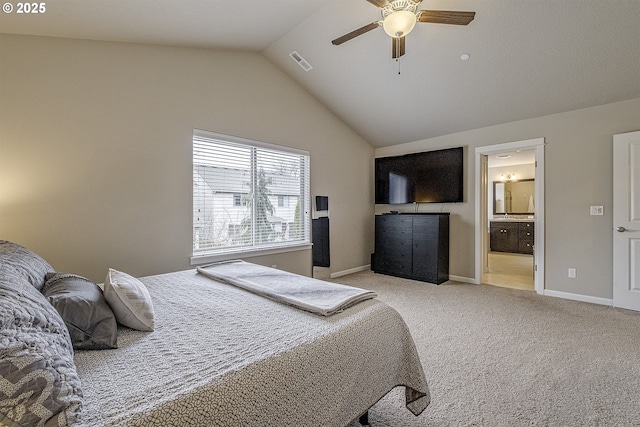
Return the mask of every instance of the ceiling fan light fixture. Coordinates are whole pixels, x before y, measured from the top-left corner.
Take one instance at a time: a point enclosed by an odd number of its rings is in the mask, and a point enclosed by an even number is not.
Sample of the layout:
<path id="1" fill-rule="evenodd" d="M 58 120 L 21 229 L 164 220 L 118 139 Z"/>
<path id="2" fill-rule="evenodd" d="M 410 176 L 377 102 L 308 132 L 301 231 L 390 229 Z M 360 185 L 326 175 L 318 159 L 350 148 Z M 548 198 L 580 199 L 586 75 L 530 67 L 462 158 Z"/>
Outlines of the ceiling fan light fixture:
<path id="1" fill-rule="evenodd" d="M 383 21 L 383 30 L 391 37 L 395 38 L 405 36 L 411 32 L 415 26 L 417 19 L 416 14 L 410 11 L 404 10 L 397 10 L 385 17 Z"/>

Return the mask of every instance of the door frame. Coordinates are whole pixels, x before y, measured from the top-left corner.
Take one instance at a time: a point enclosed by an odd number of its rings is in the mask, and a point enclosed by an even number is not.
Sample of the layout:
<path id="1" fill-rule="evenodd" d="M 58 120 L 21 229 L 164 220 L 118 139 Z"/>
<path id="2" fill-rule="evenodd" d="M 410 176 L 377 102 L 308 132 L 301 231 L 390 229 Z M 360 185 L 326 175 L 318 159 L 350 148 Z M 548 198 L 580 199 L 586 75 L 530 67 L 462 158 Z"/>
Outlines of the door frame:
<path id="1" fill-rule="evenodd" d="M 475 216 L 476 246 L 475 251 L 475 284 L 482 284 L 482 278 L 488 254 L 488 206 L 487 193 L 488 177 L 486 163 L 486 156 L 503 152 L 528 149 L 535 149 L 535 215 L 534 246 L 534 289 L 539 294 L 544 294 L 545 285 L 544 262 L 545 233 L 544 220 L 545 205 L 544 190 L 544 155 L 545 141 L 543 137 L 533 139 L 476 147 L 475 152 L 475 205 L 476 209 Z"/>

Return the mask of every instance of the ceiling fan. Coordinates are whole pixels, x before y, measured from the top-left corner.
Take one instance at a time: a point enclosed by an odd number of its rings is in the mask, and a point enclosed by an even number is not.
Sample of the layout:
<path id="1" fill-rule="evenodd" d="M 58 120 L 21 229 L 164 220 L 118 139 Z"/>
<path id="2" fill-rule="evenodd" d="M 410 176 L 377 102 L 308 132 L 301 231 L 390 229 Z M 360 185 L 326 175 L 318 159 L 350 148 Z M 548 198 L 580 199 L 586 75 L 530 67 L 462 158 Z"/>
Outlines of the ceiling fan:
<path id="1" fill-rule="evenodd" d="M 364 26 L 333 40 L 332 45 L 339 45 L 356 37 L 381 26 L 392 39 L 392 58 L 398 58 L 405 54 L 405 36 L 411 32 L 417 22 L 462 25 L 467 25 L 475 18 L 475 12 L 428 10 L 416 10 L 422 0 L 366 0 L 370 3 L 380 8 L 383 19 Z"/>

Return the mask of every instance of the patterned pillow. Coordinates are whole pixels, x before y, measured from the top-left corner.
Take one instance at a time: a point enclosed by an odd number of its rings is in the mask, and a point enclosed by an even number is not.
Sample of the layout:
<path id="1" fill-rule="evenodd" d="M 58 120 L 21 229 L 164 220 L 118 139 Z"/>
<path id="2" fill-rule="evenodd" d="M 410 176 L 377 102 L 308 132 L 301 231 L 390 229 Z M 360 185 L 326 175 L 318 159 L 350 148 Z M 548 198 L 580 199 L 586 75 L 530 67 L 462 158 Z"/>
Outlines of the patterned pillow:
<path id="1" fill-rule="evenodd" d="M 110 268 L 104 283 L 104 296 L 114 313 L 118 322 L 119 323 L 130 328 L 143 331 L 154 331 L 154 311 L 152 301 L 149 293 L 144 284 L 137 279 L 125 273 Z"/>
<path id="2" fill-rule="evenodd" d="M 103 296 L 102 291 L 95 283 L 83 277 L 71 274 L 61 273 L 50 273 L 42 290 L 43 294 L 60 314 L 66 325 L 70 335 L 74 349 L 82 350 L 95 349 L 110 349 L 117 348 L 117 323 L 114 315 Z"/>
<path id="3" fill-rule="evenodd" d="M 4 240 L 0 240 L 0 265 L 11 266 L 22 276 L 28 280 L 37 290 L 41 290 L 44 284 L 46 274 L 54 271 L 50 264 L 38 255 L 26 248 L 18 244 Z"/>
<path id="4" fill-rule="evenodd" d="M 0 425 L 34 426 L 39 425 L 73 425 L 78 419 L 82 403 L 81 385 L 74 362 L 73 350 L 67 329 L 59 314 L 39 291 L 21 274 L 9 265 L 0 264 Z"/>

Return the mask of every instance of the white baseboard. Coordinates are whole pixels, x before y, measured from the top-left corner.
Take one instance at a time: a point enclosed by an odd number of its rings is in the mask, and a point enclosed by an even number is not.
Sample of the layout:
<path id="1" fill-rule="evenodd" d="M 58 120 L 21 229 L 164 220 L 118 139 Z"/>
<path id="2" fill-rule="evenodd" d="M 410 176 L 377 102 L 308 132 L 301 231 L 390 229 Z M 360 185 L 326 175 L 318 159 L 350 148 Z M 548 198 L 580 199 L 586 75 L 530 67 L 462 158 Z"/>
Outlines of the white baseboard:
<path id="1" fill-rule="evenodd" d="M 336 278 L 347 275 L 359 272 L 364 271 L 370 270 L 370 265 L 366 265 L 354 268 L 337 272 L 330 273 L 330 278 Z M 462 276 L 449 275 L 449 280 L 461 282 L 466 283 L 477 284 L 475 279 Z"/>
<path id="2" fill-rule="evenodd" d="M 478 284 L 478 282 L 473 278 L 472 278 L 461 276 L 451 275 L 450 273 L 449 278 L 449 280 L 451 280 L 465 283 Z"/>
<path id="3" fill-rule="evenodd" d="M 596 297 L 564 292 L 545 289 L 543 292 L 543 295 L 579 301 L 584 302 L 597 304 L 609 306 L 613 306 L 613 301 L 611 299 Z"/>
<path id="4" fill-rule="evenodd" d="M 334 272 L 330 274 L 330 278 L 335 278 L 355 273 L 363 271 L 366 271 L 370 269 L 370 264 L 358 267 L 357 267 L 350 269 L 337 272 Z"/>

